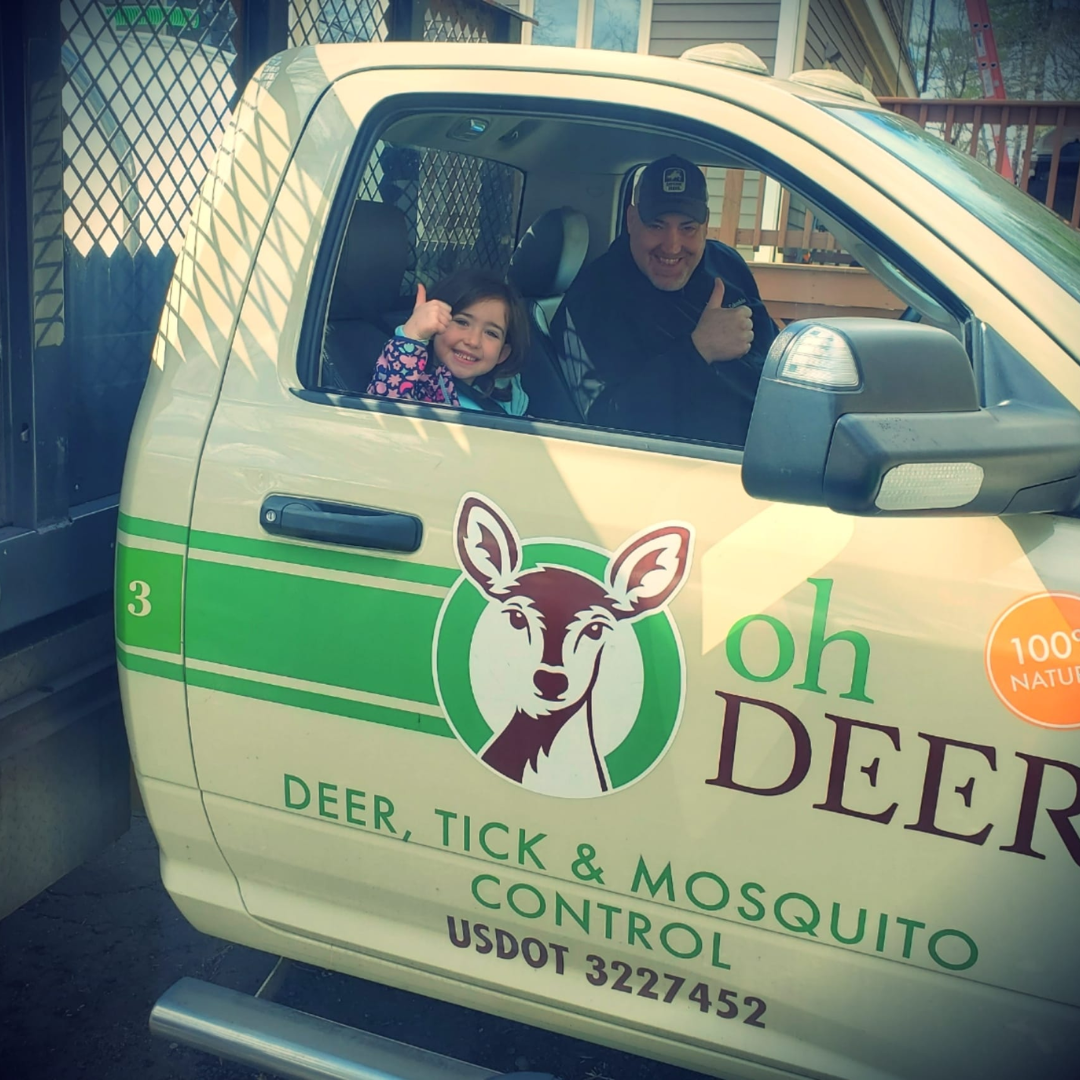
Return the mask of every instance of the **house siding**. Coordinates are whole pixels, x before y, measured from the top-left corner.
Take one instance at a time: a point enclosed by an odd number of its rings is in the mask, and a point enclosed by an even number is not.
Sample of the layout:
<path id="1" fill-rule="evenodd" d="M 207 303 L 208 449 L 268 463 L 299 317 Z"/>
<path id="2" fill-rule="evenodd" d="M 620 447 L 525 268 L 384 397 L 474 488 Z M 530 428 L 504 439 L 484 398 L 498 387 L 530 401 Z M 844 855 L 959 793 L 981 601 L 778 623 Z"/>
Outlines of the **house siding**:
<path id="1" fill-rule="evenodd" d="M 690 47 L 713 42 L 739 42 L 758 54 L 772 73 L 775 60 L 778 26 L 781 4 L 777 2 L 720 2 L 706 0 L 654 0 L 651 25 L 649 53 L 663 56 L 678 56 Z"/>
<path id="2" fill-rule="evenodd" d="M 899 41 L 905 40 L 910 26 L 914 6 L 903 0 L 883 0 L 882 4 L 886 17 Z"/>
<path id="3" fill-rule="evenodd" d="M 865 70 L 868 66 L 874 80 L 870 88 L 877 96 L 890 93 L 868 47 L 860 36 L 844 0 L 809 0 L 806 40 L 803 67 L 808 68 L 826 68 L 829 54 L 839 50 L 840 56 L 832 65 L 862 85 Z"/>

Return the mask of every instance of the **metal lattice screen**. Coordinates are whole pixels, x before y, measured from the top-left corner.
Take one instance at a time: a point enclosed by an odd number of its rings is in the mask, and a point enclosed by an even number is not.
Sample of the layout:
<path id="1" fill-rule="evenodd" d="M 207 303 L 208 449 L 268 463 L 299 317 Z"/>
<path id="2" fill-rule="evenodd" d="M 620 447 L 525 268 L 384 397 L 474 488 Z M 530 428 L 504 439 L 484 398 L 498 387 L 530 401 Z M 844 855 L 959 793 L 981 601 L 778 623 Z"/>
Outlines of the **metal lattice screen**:
<path id="1" fill-rule="evenodd" d="M 389 0 L 291 0 L 289 11 L 289 44 L 293 47 L 322 43 L 384 41 L 389 33 Z"/>
<path id="2" fill-rule="evenodd" d="M 405 276 L 404 288 L 411 290 L 418 279 L 430 283 L 459 266 L 481 266 L 504 274 L 515 244 L 522 185 L 522 175 L 514 169 L 466 155 L 379 143 L 361 182 L 359 199 L 391 202 L 404 211 L 412 231 L 417 266 Z M 391 0 L 291 0 L 289 11 L 289 43 L 294 46 L 351 41 L 384 41 L 390 36 Z M 421 8 L 424 40 L 450 42 L 488 42 L 496 39 L 495 19 L 491 9 L 473 0 L 414 0 Z"/>
<path id="3" fill-rule="evenodd" d="M 513 167 L 463 154 L 380 142 L 376 145 L 360 183 L 358 199 L 393 203 L 405 213 L 414 241 L 415 267 L 405 275 L 403 290 L 410 293 L 418 280 L 429 285 L 457 268 L 482 267 L 503 276 L 515 247 L 524 176 Z"/>
<path id="4" fill-rule="evenodd" d="M 236 20 L 230 0 L 188 0 L 187 4 L 109 5 L 96 0 L 61 0 L 61 18 L 64 34 L 62 54 L 66 77 L 63 90 L 65 234 L 83 256 L 96 247 L 109 256 L 120 246 L 133 255 L 144 246 L 154 255 L 166 247 L 178 252 L 190 205 L 219 145 L 235 89 L 232 68 L 236 58 L 232 36 Z"/>
<path id="5" fill-rule="evenodd" d="M 495 40 L 494 18 L 490 12 L 460 3 L 455 0 L 428 0 L 424 16 L 424 28 L 423 39 L 427 41 L 450 42 L 486 42 Z"/>
<path id="6" fill-rule="evenodd" d="M 145 0 L 138 4 L 112 4 L 98 0 L 61 0 L 61 108 L 57 110 L 58 141 L 62 142 L 62 194 L 63 300 L 68 356 L 67 431 L 70 502 L 74 504 L 116 493 L 128 437 L 144 382 L 154 334 L 191 205 L 219 145 L 235 91 L 234 13 L 230 0 Z"/>
<path id="7" fill-rule="evenodd" d="M 384 41 L 389 38 L 391 25 L 391 0 L 291 0 L 289 8 L 289 42 L 292 47 L 323 43 Z M 422 25 L 422 40 L 445 42 L 487 42 L 497 40 L 496 21 L 492 10 L 476 0 L 413 0 L 421 7 Z"/>

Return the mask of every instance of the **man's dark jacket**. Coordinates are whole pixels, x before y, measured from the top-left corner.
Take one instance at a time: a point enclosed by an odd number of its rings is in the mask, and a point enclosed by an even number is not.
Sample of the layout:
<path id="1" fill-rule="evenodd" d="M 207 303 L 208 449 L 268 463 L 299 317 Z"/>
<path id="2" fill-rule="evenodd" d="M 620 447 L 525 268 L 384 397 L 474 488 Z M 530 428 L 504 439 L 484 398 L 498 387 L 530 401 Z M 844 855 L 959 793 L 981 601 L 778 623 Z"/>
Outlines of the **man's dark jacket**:
<path id="1" fill-rule="evenodd" d="M 552 321 L 552 336 L 576 401 L 590 423 L 601 426 L 737 445 L 744 443 L 764 358 L 776 332 L 746 263 L 733 248 L 708 240 L 702 259 L 683 288 L 672 292 L 657 289 L 635 264 L 625 234 L 578 276 Z M 739 360 L 707 364 L 690 339 L 719 277 L 725 282 L 724 307 L 746 302 L 752 311 L 754 339 L 751 351 Z"/>

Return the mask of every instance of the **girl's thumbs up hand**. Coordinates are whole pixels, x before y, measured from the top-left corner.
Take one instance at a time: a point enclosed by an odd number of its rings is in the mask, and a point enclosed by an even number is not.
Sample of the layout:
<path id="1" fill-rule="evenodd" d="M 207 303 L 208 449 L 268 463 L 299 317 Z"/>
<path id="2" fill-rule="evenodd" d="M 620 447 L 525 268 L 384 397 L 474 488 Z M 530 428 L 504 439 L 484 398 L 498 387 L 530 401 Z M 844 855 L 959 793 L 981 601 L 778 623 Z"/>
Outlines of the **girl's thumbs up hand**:
<path id="1" fill-rule="evenodd" d="M 413 312 L 402 328 L 406 337 L 419 341 L 426 341 L 447 328 L 450 324 L 452 315 L 450 306 L 442 300 L 427 300 L 425 286 L 418 282 Z"/>

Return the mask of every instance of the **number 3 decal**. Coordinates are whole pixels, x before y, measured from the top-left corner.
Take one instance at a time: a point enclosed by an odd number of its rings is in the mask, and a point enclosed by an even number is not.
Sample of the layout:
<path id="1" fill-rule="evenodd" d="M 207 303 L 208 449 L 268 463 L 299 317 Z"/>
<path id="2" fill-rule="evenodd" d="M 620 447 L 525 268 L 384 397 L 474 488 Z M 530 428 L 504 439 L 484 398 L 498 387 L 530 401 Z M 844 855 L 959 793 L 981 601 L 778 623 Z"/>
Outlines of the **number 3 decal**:
<path id="1" fill-rule="evenodd" d="M 149 598 L 151 591 L 149 584 L 141 580 L 132 580 L 128 586 L 129 590 L 135 594 L 133 603 L 127 603 L 127 609 L 134 617 L 143 617 L 149 614 L 152 608 Z"/>

